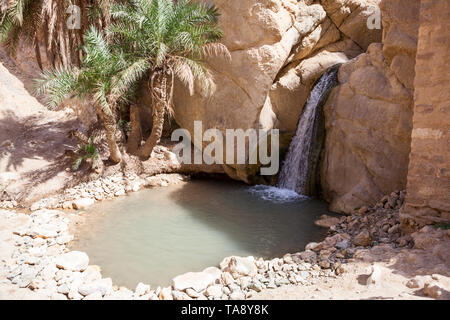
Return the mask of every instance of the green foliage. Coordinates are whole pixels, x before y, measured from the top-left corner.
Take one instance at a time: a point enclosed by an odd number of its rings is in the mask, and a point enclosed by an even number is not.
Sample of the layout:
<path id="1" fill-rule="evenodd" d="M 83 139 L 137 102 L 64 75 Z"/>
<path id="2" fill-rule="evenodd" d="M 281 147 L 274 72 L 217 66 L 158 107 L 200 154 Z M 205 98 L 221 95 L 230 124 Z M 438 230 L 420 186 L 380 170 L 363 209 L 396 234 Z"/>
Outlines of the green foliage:
<path id="1" fill-rule="evenodd" d="M 216 7 L 208 7 L 186 0 L 175 1 L 169 0 L 132 0 L 125 3 L 118 2 L 112 5 L 111 12 L 114 21 L 104 33 L 91 26 L 84 36 L 83 55 L 80 67 L 58 67 L 51 70 L 44 71 L 36 82 L 36 93 L 48 95 L 48 107 L 57 107 L 66 97 L 77 96 L 82 99 L 91 96 L 96 104 L 106 112 L 111 112 L 111 108 L 120 102 L 126 103 L 135 98 L 138 84 L 153 71 L 159 68 L 168 67 L 193 92 L 195 79 L 199 80 L 200 88 L 209 93 L 213 87 L 212 76 L 201 60 L 212 55 L 223 55 L 229 58 L 229 53 L 225 46 L 217 42 L 223 36 L 217 25 L 218 13 Z M 107 37 L 113 39 L 109 43 Z"/>
<path id="2" fill-rule="evenodd" d="M 74 161 L 72 165 L 72 170 L 75 171 L 79 169 L 83 161 L 84 161 L 88 159 L 96 160 L 99 158 L 99 154 L 97 149 L 95 145 L 94 144 L 93 139 L 94 138 L 90 137 L 90 143 L 88 144 L 78 145 L 79 149 L 77 152 L 78 156 Z"/>
<path id="3" fill-rule="evenodd" d="M 450 224 L 448 223 L 441 223 L 439 224 L 435 224 L 432 226 L 436 229 L 438 229 L 449 230 L 450 228 Z"/>

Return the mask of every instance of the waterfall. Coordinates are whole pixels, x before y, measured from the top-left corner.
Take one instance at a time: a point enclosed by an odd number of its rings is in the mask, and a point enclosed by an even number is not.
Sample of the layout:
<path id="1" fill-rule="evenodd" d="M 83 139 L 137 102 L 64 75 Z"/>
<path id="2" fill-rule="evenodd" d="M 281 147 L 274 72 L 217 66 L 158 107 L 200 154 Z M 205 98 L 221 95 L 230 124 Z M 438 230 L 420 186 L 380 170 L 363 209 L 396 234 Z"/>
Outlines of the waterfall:
<path id="1" fill-rule="evenodd" d="M 335 85 L 337 81 L 337 75 L 338 69 L 336 66 L 327 70 L 318 80 L 312 90 L 300 118 L 295 135 L 292 140 L 278 179 L 277 187 L 284 189 L 293 190 L 299 194 L 305 195 L 310 175 L 310 170 L 313 163 L 311 162 L 314 141 L 316 136 L 321 108 L 329 92 Z"/>

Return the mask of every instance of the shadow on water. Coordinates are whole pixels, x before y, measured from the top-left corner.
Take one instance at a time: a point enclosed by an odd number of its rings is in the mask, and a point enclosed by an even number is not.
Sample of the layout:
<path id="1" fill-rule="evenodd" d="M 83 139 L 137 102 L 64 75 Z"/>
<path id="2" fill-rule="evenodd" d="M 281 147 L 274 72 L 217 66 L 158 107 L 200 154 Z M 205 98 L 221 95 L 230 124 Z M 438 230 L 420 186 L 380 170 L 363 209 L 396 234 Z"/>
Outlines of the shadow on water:
<path id="1" fill-rule="evenodd" d="M 225 180 L 220 181 L 202 180 L 195 180 L 190 184 L 186 184 L 175 190 L 170 194 L 173 201 L 187 210 L 191 216 L 199 222 L 226 235 L 226 237 L 254 255 L 266 258 L 277 257 L 286 253 L 302 251 L 307 243 L 321 238 L 326 235 L 326 230 L 316 226 L 312 223 L 323 214 L 328 213 L 326 203 L 316 199 L 300 199 L 290 202 L 275 202 L 261 199 L 260 195 L 250 192 L 248 186 L 240 182 Z M 209 195 L 211 188 L 218 188 L 221 192 L 213 197 Z"/>

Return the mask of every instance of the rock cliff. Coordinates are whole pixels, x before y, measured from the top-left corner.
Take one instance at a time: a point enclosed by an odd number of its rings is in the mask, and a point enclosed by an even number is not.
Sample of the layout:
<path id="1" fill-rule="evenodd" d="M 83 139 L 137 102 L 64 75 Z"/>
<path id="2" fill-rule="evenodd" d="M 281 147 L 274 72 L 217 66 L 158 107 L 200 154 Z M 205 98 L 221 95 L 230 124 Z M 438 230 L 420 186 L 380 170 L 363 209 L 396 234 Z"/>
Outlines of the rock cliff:
<path id="1" fill-rule="evenodd" d="M 331 210 L 348 213 L 365 204 L 373 204 L 384 195 L 396 190 L 405 189 L 410 149 L 410 138 L 412 127 L 415 55 L 416 51 L 420 0 L 381 1 L 383 25 L 384 29 L 382 43 L 371 44 L 366 52 L 341 67 L 339 74 L 340 85 L 334 89 L 325 108 L 326 122 L 326 143 L 321 168 L 322 185 L 325 198 L 331 203 Z"/>
<path id="2" fill-rule="evenodd" d="M 214 0 L 221 13 L 219 23 L 224 32 L 223 43 L 229 48 L 232 58 L 231 62 L 225 63 L 218 59 L 211 59 L 207 62 L 213 71 L 217 88 L 213 96 L 208 99 L 197 93 L 190 97 L 188 90 L 178 85 L 175 93 L 175 118 L 179 125 L 193 133 L 193 121 L 202 120 L 204 129 L 217 128 L 221 130 L 239 128 L 246 130 L 250 128 L 261 128 L 268 130 L 275 128 L 288 135 L 294 133 L 300 115 L 313 84 L 327 68 L 339 63 L 344 63 L 362 53 L 370 42 L 381 40 L 381 30 L 368 30 L 366 37 L 356 30 L 361 26 L 366 25 L 368 17 L 373 14 L 374 5 L 378 4 L 379 0 L 364 0 L 340 1 L 270 0 L 261 1 L 247 0 L 237 1 Z M 234 178 L 249 181 L 249 173 L 246 166 L 226 166 L 227 173 Z"/>

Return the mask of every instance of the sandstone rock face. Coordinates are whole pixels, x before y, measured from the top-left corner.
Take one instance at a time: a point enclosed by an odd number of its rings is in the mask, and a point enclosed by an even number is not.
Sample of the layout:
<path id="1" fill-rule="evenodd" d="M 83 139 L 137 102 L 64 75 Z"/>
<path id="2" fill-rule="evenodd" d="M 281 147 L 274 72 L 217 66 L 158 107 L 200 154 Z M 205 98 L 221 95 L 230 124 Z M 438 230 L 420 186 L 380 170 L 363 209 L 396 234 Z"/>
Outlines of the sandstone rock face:
<path id="1" fill-rule="evenodd" d="M 321 0 L 320 2 L 336 27 L 346 36 L 350 38 L 363 49 L 366 50 L 371 43 L 381 41 L 381 29 L 379 26 L 375 26 L 371 29 L 368 28 L 368 21 L 372 16 L 375 20 L 380 18 L 379 11 L 379 5 L 382 0 Z"/>
<path id="2" fill-rule="evenodd" d="M 371 44 L 366 52 L 341 67 L 339 73 L 339 86 L 333 90 L 325 107 L 326 125 L 326 143 L 321 165 L 321 177 L 324 196 L 331 204 L 331 210 L 348 213 L 366 204 L 372 205 L 384 195 L 405 188 L 410 147 L 410 139 L 412 124 L 413 89 L 410 83 L 414 73 L 414 45 L 417 41 L 418 22 L 410 17 L 412 9 L 416 9 L 415 16 L 417 17 L 419 0 L 381 1 L 383 21 L 388 27 L 383 34 L 383 44 Z M 402 20 L 406 10 L 409 19 Z M 402 39 L 409 39 L 407 43 L 402 45 Z"/>
<path id="3" fill-rule="evenodd" d="M 175 89 L 175 119 L 180 126 L 189 130 L 193 136 L 194 120 L 202 120 L 203 129 L 216 128 L 223 132 L 227 129 L 238 129 L 261 128 L 265 130 L 276 128 L 289 135 L 295 132 L 297 122 L 313 84 L 328 67 L 349 61 L 363 51 L 350 32 L 342 33 L 329 16 L 325 5 L 311 1 L 279 0 L 263 1 L 245 0 L 234 2 L 223 0 L 213 0 L 220 10 L 219 24 L 224 32 L 223 43 L 230 49 L 232 60 L 227 62 L 220 58 L 212 58 L 207 61 L 215 77 L 216 89 L 212 97 L 206 98 L 197 92 L 192 97 L 186 88 L 178 84 Z M 234 178 L 249 181 L 245 166 L 233 165 L 225 167 L 225 171 Z M 348 7 L 350 14 L 355 10 L 360 11 L 377 0 L 372 0 Z M 359 24 L 349 22 L 347 29 L 359 28 Z M 377 35 L 381 38 L 381 30 L 376 30 Z M 358 20 L 365 20 L 358 12 Z M 372 42 L 370 37 L 365 41 Z"/>
<path id="4" fill-rule="evenodd" d="M 420 23 L 418 49 L 416 63 L 416 75 L 414 83 L 415 92 L 414 99 L 414 113 L 411 152 L 409 165 L 406 202 L 401 212 L 402 228 L 408 229 L 416 224 L 420 226 L 424 224 L 450 222 L 450 154 L 449 145 L 450 133 L 449 129 L 450 91 L 450 76 L 448 72 L 448 67 L 450 63 L 450 35 L 448 31 L 450 27 L 450 1 L 438 1 L 422 0 L 420 10 Z"/>

